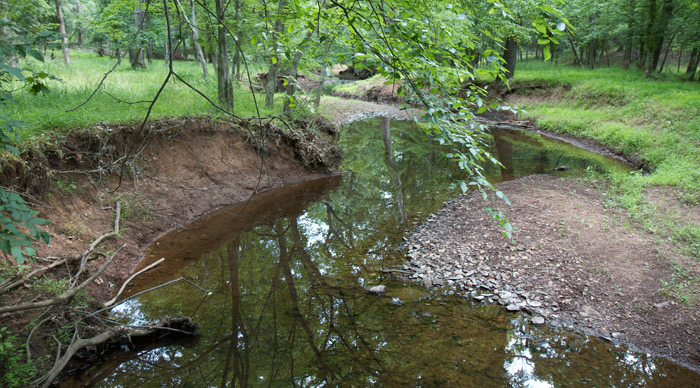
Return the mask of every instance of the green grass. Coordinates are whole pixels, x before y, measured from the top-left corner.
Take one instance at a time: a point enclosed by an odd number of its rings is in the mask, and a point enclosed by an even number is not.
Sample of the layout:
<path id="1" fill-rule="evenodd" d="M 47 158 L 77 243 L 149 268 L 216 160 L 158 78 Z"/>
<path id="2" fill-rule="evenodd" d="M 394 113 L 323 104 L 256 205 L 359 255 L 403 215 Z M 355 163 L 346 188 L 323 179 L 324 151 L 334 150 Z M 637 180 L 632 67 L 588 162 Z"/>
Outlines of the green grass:
<path id="1" fill-rule="evenodd" d="M 629 176 L 634 180 L 645 185 L 668 185 L 680 187 L 695 200 L 700 199 L 700 82 L 685 82 L 671 78 L 664 80 L 648 80 L 640 71 L 605 67 L 592 70 L 575 67 L 530 62 L 519 65 L 513 83 L 540 82 L 550 87 L 560 85 L 568 89 L 560 100 L 548 99 L 544 102 L 524 104 L 525 116 L 536 120 L 538 126 L 554 131 L 590 139 L 607 146 L 625 155 L 642 161 L 651 174 Z"/>
<path id="2" fill-rule="evenodd" d="M 368 90 L 374 86 L 381 85 L 385 82 L 385 78 L 378 74 L 366 79 L 353 82 L 349 83 L 343 83 L 333 87 L 333 92 L 340 93 L 344 93 L 348 94 L 352 96 L 360 97 Z"/>
<path id="3" fill-rule="evenodd" d="M 86 52 L 73 52 L 69 67 L 57 60 L 42 63 L 32 60 L 24 65 L 36 71 L 42 70 L 57 77 L 62 81 L 48 81 L 49 92 L 35 96 L 22 89 L 14 93 L 15 103 L 1 109 L 11 118 L 28 123 L 20 131 L 21 145 L 34 144 L 55 136 L 59 136 L 77 128 L 88 128 L 96 123 L 117 123 L 140 122 L 146 113 L 149 103 L 131 104 L 121 103 L 99 90 L 91 101 L 75 111 L 68 112 L 88 99 L 104 75 L 114 65 L 115 59 L 101 58 Z M 122 64 L 106 79 L 102 90 L 122 100 L 131 102 L 152 100 L 165 79 L 168 70 L 163 61 L 155 60 L 146 70 L 132 70 L 125 59 Z M 151 117 L 155 119 L 176 116 L 225 115 L 180 81 L 171 80 L 155 105 Z M 210 78 L 204 81 L 200 66 L 194 62 L 174 62 L 175 71 L 191 84 L 218 103 L 214 68 L 210 68 Z M 245 85 L 236 83 L 234 90 L 235 114 L 244 117 L 254 116 L 256 111 L 252 97 Z M 263 109 L 264 95 L 258 92 L 257 97 L 262 115 L 279 114 L 284 96 L 277 95 L 274 109 Z"/>

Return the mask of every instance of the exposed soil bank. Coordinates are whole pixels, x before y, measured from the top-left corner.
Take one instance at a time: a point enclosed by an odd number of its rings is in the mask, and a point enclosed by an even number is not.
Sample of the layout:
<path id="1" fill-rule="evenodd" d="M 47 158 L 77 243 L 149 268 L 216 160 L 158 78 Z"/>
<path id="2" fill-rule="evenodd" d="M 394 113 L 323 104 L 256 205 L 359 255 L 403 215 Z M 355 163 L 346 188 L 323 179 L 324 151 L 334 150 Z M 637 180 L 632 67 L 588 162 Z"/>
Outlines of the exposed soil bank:
<path id="1" fill-rule="evenodd" d="M 470 297 L 489 303 L 500 303 L 512 311 L 524 310 L 533 314 L 533 323 L 543 317 L 548 324 L 565 326 L 615 342 L 623 342 L 682 363 L 696 370 L 700 369 L 700 307 L 695 302 L 685 305 L 668 295 L 671 287 L 687 278 L 700 276 L 696 262 L 675 249 L 669 242 L 653 236 L 630 222 L 622 212 L 606 207 L 606 197 L 599 191 L 604 182 L 594 183 L 539 175 L 496 185 L 510 198 L 512 205 L 496 204 L 516 229 L 512 242 L 501 235 L 502 229 L 481 209 L 494 204 L 484 202 L 479 193 L 465 195 L 448 202 L 410 237 L 408 254 L 410 261 L 406 268 L 413 273 L 410 277 L 429 287 L 454 286 Z M 647 194 L 663 207 L 681 206 L 668 193 L 659 189 Z M 693 219 L 700 217 L 700 206 L 682 208 Z M 698 290 L 686 289 L 691 299 Z M 684 275 L 678 279 L 679 267 Z"/>
<path id="2" fill-rule="evenodd" d="M 185 118 L 152 122 L 142 136 L 136 136 L 138 125 L 120 125 L 102 128 L 99 134 L 74 134 L 43 153 L 37 152 L 25 159 L 25 167 L 5 165 L 3 169 L 4 184 L 36 195 L 40 216 L 52 221 L 45 229 L 54 237 L 50 245 L 38 246 L 39 260 L 29 263 L 34 267 L 42 267 L 59 258 L 77 257 L 99 236 L 112 230 L 117 202 L 121 204 L 120 234 L 99 245 L 95 252 L 110 253 L 123 244 L 127 245 L 116 256 L 105 272 L 78 297 L 88 310 L 111 298 L 117 286 L 121 284 L 142 259 L 145 249 L 158 237 L 170 229 L 187 223 L 213 209 L 245 200 L 255 193 L 271 188 L 334 174 L 341 155 L 329 136 L 311 128 L 284 129 L 271 125 L 257 126 L 253 124 L 211 120 L 206 118 Z M 52 343 L 50 334 L 76 317 L 69 312 L 53 310 L 56 317 L 45 323 L 32 339 L 32 356 L 48 354 L 46 343 Z M 0 305 L 10 305 L 30 300 L 41 300 L 52 296 L 43 280 L 38 279 L 0 297 Z M 26 336 L 25 327 L 40 309 L 0 315 L 0 327 L 9 327 L 14 333 Z M 61 282 L 76 273 L 77 259 L 40 276 Z M 92 274 L 105 260 L 99 256 L 89 263 L 87 272 Z M 121 163 L 126 155 L 130 155 L 120 184 Z M 45 343 L 40 333 L 49 335 Z"/>

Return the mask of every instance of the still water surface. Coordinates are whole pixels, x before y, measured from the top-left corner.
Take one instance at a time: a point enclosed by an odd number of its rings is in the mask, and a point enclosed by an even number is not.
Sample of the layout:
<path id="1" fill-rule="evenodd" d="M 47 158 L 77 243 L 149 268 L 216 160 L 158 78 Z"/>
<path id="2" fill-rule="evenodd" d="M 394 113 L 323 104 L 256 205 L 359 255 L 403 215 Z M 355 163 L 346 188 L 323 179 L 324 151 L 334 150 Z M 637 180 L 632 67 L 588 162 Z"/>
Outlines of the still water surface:
<path id="1" fill-rule="evenodd" d="M 392 122 L 393 157 L 403 190 L 396 190 L 394 175 L 387 169 L 378 118 L 355 123 L 341 131 L 339 143 L 345 154 L 340 175 L 266 191 L 245 202 L 215 211 L 187 226 L 167 234 L 150 247 L 141 268 L 163 256 L 167 261 L 133 282 L 125 297 L 175 279 L 185 279 L 128 300 L 113 309 L 113 318 L 135 325 L 155 321 L 167 315 L 181 314 L 194 317 L 201 325 L 199 337 L 182 342 L 155 344 L 133 351 L 116 351 L 101 364 L 63 383 L 67 386 L 120 387 L 367 387 L 371 386 L 392 387 L 697 387 L 700 375 L 670 362 L 567 331 L 532 327 L 523 316 L 506 313 L 502 307 L 473 303 L 447 290 L 431 290 L 389 278 L 381 269 L 403 264 L 400 245 L 406 226 L 400 223 L 397 195 L 401 195 L 411 223 L 438 209 L 442 202 L 459 194 L 451 185 L 461 173 L 441 157 L 447 151 L 435 145 L 410 122 Z M 487 175 L 493 182 L 539 173 L 567 176 L 628 169 L 614 160 L 526 133 L 496 132 L 490 149 L 508 169 L 487 167 Z M 387 295 L 380 297 L 365 294 L 364 286 L 387 284 Z M 553 171 L 556 164 L 572 167 L 564 172 Z M 399 298 L 404 305 L 391 304 L 392 298 Z"/>

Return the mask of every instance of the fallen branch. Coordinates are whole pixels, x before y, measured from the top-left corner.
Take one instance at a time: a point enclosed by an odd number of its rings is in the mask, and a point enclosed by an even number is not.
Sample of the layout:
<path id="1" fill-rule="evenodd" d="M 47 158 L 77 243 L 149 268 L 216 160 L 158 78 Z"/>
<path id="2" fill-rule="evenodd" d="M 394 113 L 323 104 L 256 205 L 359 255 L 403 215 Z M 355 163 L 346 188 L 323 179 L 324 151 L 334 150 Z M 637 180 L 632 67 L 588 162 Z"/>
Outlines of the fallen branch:
<path id="1" fill-rule="evenodd" d="M 11 280 L 8 281 L 2 285 L 0 285 L 0 295 L 1 295 L 23 284 L 31 278 L 36 275 L 43 272 L 63 264 L 69 260 L 68 258 L 64 258 L 57 261 L 55 261 L 51 264 L 35 270 L 22 277 L 15 281 Z"/>
<path id="2" fill-rule="evenodd" d="M 9 312 L 13 312 L 34 309 L 45 307 L 65 302 L 69 300 L 74 296 L 82 289 L 92 282 L 104 272 L 112 260 L 126 245 L 125 243 L 115 251 L 112 255 L 108 257 L 100 268 L 81 284 L 75 287 L 73 287 L 64 293 L 54 298 L 41 301 L 8 306 L 0 306 L 0 314 Z"/>
<path id="3" fill-rule="evenodd" d="M 88 248 L 81 254 L 80 259 L 80 267 L 71 284 L 71 286 L 75 286 L 80 276 L 84 270 L 88 257 L 92 255 L 92 254 L 96 248 L 101 242 L 107 238 L 118 235 L 119 231 L 119 227 L 121 208 L 121 203 L 117 200 L 116 205 L 114 227 L 113 231 L 104 234 L 100 236 L 92 242 Z"/>
<path id="4" fill-rule="evenodd" d="M 145 272 L 153 268 L 164 261 L 166 258 L 162 258 L 135 273 L 126 280 L 122 285 L 114 298 L 104 303 L 103 306 L 106 307 L 111 305 L 116 302 L 128 284 L 135 278 Z"/>
<path id="5" fill-rule="evenodd" d="M 123 338 L 129 339 L 148 336 L 160 331 L 171 329 L 178 329 L 178 332 L 183 332 L 195 336 L 198 326 L 191 318 L 183 317 L 167 317 L 154 325 L 146 326 L 130 329 L 124 326 L 119 326 L 115 328 L 111 328 L 97 335 L 90 338 L 83 339 L 79 337 L 70 344 L 63 355 L 57 358 L 55 364 L 48 373 L 33 383 L 36 384 L 42 384 L 42 387 L 49 387 L 75 354 L 80 350 L 86 347 L 107 344 Z"/>

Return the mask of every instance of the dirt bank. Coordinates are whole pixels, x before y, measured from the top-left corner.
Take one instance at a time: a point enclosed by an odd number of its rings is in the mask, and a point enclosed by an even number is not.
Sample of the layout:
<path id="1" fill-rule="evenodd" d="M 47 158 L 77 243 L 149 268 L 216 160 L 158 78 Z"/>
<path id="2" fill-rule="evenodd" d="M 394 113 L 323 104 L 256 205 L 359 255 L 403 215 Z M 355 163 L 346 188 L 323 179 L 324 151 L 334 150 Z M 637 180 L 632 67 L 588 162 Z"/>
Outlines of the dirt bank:
<path id="1" fill-rule="evenodd" d="M 54 309 L 46 315 L 54 314 L 31 339 L 31 350 L 34 357 L 53 353 L 49 348 L 53 342 L 50 335 L 113 296 L 116 287 L 121 284 L 143 258 L 143 253 L 152 241 L 168 230 L 188 222 L 215 208 L 238 202 L 266 189 L 334 174 L 340 155 L 330 137 L 315 128 L 284 129 L 273 125 L 258 126 L 244 122 L 216 121 L 205 118 L 160 120 L 150 124 L 144 133 L 137 136 L 137 125 L 103 126 L 88 133 L 77 133 L 59 141 L 54 146 L 28 156 L 23 166 L 3 166 L 4 185 L 32 194 L 40 215 L 52 222 L 45 228 L 53 237 L 51 245 L 38 245 L 38 259 L 29 263 L 32 268 L 39 268 L 68 257 L 67 263 L 26 281 L 24 285 L 0 296 L 0 307 L 51 298 L 67 288 L 69 279 L 78 272 L 78 258 L 97 237 L 112 230 L 117 202 L 121 208 L 119 234 L 98 245 L 85 273 L 93 273 L 120 245 L 125 245 L 102 274 L 72 301 L 68 309 Z M 30 322 L 45 308 L 0 314 L 0 327 L 8 327 L 16 334 L 28 336 Z M 15 265 L 6 257 L 7 266 L 2 277 L 11 278 Z M 121 169 L 126 154 L 128 163 Z M 90 335 L 85 329 L 79 335 Z M 42 333 L 49 335 L 45 342 Z"/>
<path id="2" fill-rule="evenodd" d="M 498 303 L 512 311 L 526 311 L 554 326 L 564 326 L 614 342 L 623 342 L 655 354 L 660 354 L 698 370 L 700 366 L 700 306 L 696 303 L 699 292 L 695 283 L 686 281 L 700 276 L 696 261 L 678 251 L 670 242 L 656 238 L 631 221 L 621 212 L 607 206 L 606 197 L 600 193 L 605 188 L 602 182 L 594 183 L 539 175 L 497 185 L 510 199 L 512 206 L 496 204 L 515 227 L 512 242 L 502 236 L 500 227 L 481 209 L 494 204 L 484 202 L 478 193 L 461 196 L 448 202 L 410 237 L 407 269 L 413 272 L 409 277 L 429 287 L 455 287 L 471 297 L 486 303 Z M 691 217 L 700 217 L 700 206 L 679 205 L 668 193 L 658 189 L 647 194 L 665 208 L 678 205 Z M 684 285 L 687 300 L 684 304 L 675 291 Z"/>

